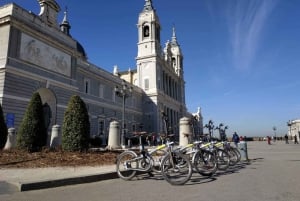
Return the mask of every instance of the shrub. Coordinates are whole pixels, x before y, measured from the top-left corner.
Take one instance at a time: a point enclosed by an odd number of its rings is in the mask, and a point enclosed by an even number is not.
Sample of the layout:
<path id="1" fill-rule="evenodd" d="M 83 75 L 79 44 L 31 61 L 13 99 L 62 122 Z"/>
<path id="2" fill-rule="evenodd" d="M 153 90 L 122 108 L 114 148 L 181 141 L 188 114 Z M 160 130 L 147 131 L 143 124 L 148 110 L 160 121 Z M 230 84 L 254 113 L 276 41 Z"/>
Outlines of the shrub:
<path id="1" fill-rule="evenodd" d="M 43 107 L 41 98 L 38 92 L 35 92 L 32 97 L 26 110 L 19 128 L 17 134 L 17 147 L 21 149 L 26 149 L 29 151 L 36 151 L 41 149 L 42 147 L 46 145 L 47 141 L 47 130 L 46 130 L 44 122 Z"/>
<path id="2" fill-rule="evenodd" d="M 0 105 L 0 149 L 4 148 L 5 144 L 6 144 L 8 132 L 7 127 L 5 122 L 2 108 L 1 103 Z"/>
<path id="3" fill-rule="evenodd" d="M 68 151 L 80 151 L 87 150 L 89 145 L 90 125 L 89 118 L 85 103 L 84 102 L 79 96 L 75 95 L 71 97 L 64 115 L 64 119 L 62 129 L 62 149 Z"/>

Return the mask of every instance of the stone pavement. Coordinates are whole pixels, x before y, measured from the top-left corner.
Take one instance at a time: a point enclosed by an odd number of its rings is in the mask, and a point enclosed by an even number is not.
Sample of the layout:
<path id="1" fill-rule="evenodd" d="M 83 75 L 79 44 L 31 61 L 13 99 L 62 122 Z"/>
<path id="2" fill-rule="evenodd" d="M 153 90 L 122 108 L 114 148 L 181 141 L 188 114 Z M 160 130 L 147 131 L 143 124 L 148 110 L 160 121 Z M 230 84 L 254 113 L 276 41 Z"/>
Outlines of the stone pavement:
<path id="1" fill-rule="evenodd" d="M 102 180 L 118 178 L 115 165 L 107 165 L 109 166 L 86 167 L 62 167 L 46 168 L 24 169 L 0 169 L 0 189 L 6 189 L 8 185 L 13 186 L 19 191 L 24 191 L 55 187 L 92 182 L 97 182 Z M 282 141 L 278 141 L 269 146 L 266 141 L 262 142 L 247 142 L 249 160 L 254 162 L 262 158 L 266 158 L 274 160 L 292 161 L 296 162 L 300 161 L 300 145 L 288 144 L 287 145 Z"/>
<path id="2" fill-rule="evenodd" d="M 114 165 L 106 165 L 108 166 L 86 167 L 60 167 L 46 168 L 24 169 L 0 169 L 0 186 L 4 184 L 8 185 L 10 184 L 16 186 L 19 191 L 35 190 L 39 189 L 55 187 L 61 186 L 92 182 L 101 181 L 101 180 L 117 178 L 118 177 L 115 170 L 116 166 Z"/>

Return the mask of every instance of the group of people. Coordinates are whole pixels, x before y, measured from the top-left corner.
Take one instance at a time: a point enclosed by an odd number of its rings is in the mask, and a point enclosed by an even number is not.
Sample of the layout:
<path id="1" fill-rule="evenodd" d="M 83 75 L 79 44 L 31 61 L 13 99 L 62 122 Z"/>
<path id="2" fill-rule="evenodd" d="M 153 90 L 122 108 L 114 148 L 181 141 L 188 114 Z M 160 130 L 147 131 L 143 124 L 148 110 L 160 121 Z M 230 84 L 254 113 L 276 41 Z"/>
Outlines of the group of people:
<path id="1" fill-rule="evenodd" d="M 240 138 L 239 136 L 235 131 L 232 137 L 232 140 L 236 146 L 237 146 L 239 142 L 245 140 L 242 136 Z M 297 135 L 295 135 L 293 136 L 294 142 L 294 144 L 299 144 L 299 143 Z M 287 134 L 284 136 L 286 144 L 289 144 L 289 138 Z M 267 136 L 267 142 L 270 146 L 271 144 L 271 137 L 269 136 Z"/>
<path id="2" fill-rule="evenodd" d="M 299 144 L 297 135 L 294 135 L 293 139 L 294 137 L 294 144 Z M 287 134 L 285 136 L 285 140 L 286 144 L 289 144 L 289 138 Z"/>

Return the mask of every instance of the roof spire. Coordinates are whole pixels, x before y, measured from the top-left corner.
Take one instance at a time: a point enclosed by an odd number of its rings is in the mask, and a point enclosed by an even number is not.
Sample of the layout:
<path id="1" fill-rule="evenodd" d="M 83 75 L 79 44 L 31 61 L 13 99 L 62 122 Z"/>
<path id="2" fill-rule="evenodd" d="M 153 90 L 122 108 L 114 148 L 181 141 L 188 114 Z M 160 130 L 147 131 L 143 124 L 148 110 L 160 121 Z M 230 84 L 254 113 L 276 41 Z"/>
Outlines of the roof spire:
<path id="1" fill-rule="evenodd" d="M 173 34 L 172 32 L 172 38 L 171 43 L 177 45 L 178 45 L 176 35 L 175 26 L 174 24 L 172 30 Z"/>
<path id="2" fill-rule="evenodd" d="M 61 31 L 68 35 L 70 35 L 70 34 L 69 32 L 71 27 L 67 19 L 67 12 L 68 10 L 67 5 L 65 8 L 63 21 L 62 22 L 60 25 L 61 29 Z"/>
<path id="3" fill-rule="evenodd" d="M 66 5 L 65 9 L 64 14 L 63 22 L 67 22 L 68 21 L 67 18 L 67 13 L 68 9 Z"/>
<path id="4" fill-rule="evenodd" d="M 144 10 L 148 11 L 149 10 L 153 10 L 152 1 L 153 0 L 145 0 Z"/>

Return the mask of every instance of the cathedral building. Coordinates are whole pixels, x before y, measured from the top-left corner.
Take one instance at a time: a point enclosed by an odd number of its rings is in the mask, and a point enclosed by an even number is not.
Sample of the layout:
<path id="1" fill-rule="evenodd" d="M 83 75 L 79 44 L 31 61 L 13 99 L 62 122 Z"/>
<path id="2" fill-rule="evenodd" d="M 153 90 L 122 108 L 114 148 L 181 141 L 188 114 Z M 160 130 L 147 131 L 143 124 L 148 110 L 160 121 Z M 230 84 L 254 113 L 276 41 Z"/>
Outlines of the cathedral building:
<path id="1" fill-rule="evenodd" d="M 170 40 L 162 47 L 160 39 L 161 25 L 155 9 L 151 0 L 146 0 L 138 17 L 137 29 L 138 41 L 137 45 L 136 68 L 120 73 L 116 65 L 111 73 L 91 63 L 87 58 L 87 54 L 81 44 L 69 34 L 71 26 L 68 21 L 66 11 L 60 24 L 57 17 L 61 9 L 55 0 L 37 0 L 40 5 L 40 13 L 37 15 L 13 3 L 0 6 L 0 100 L 8 127 L 13 127 L 18 129 L 28 104 L 34 92 L 40 92 L 43 104 L 48 107 L 47 117 L 50 121 L 48 128 L 50 132 L 53 125 L 62 125 L 65 111 L 69 100 L 72 95 L 79 95 L 85 102 L 89 113 L 91 128 L 90 136 L 99 136 L 107 140 L 109 123 L 113 120 L 122 121 L 123 113 L 125 121 L 123 125 L 128 133 L 139 130 L 158 133 L 163 132 L 167 129 L 178 136 L 178 126 L 180 118 L 193 116 L 187 110 L 185 102 L 185 87 L 183 57 L 182 51 L 177 40 L 175 28 L 173 28 Z M 130 89 L 130 94 L 120 98 L 116 90 L 125 86 Z M 167 128 L 164 123 L 163 119 L 167 119 Z"/>
<path id="2" fill-rule="evenodd" d="M 300 135 L 300 119 L 293 119 L 295 120 L 290 120 L 287 122 L 288 130 L 288 136 L 292 137 L 294 139 L 296 135 L 299 141 Z"/>

